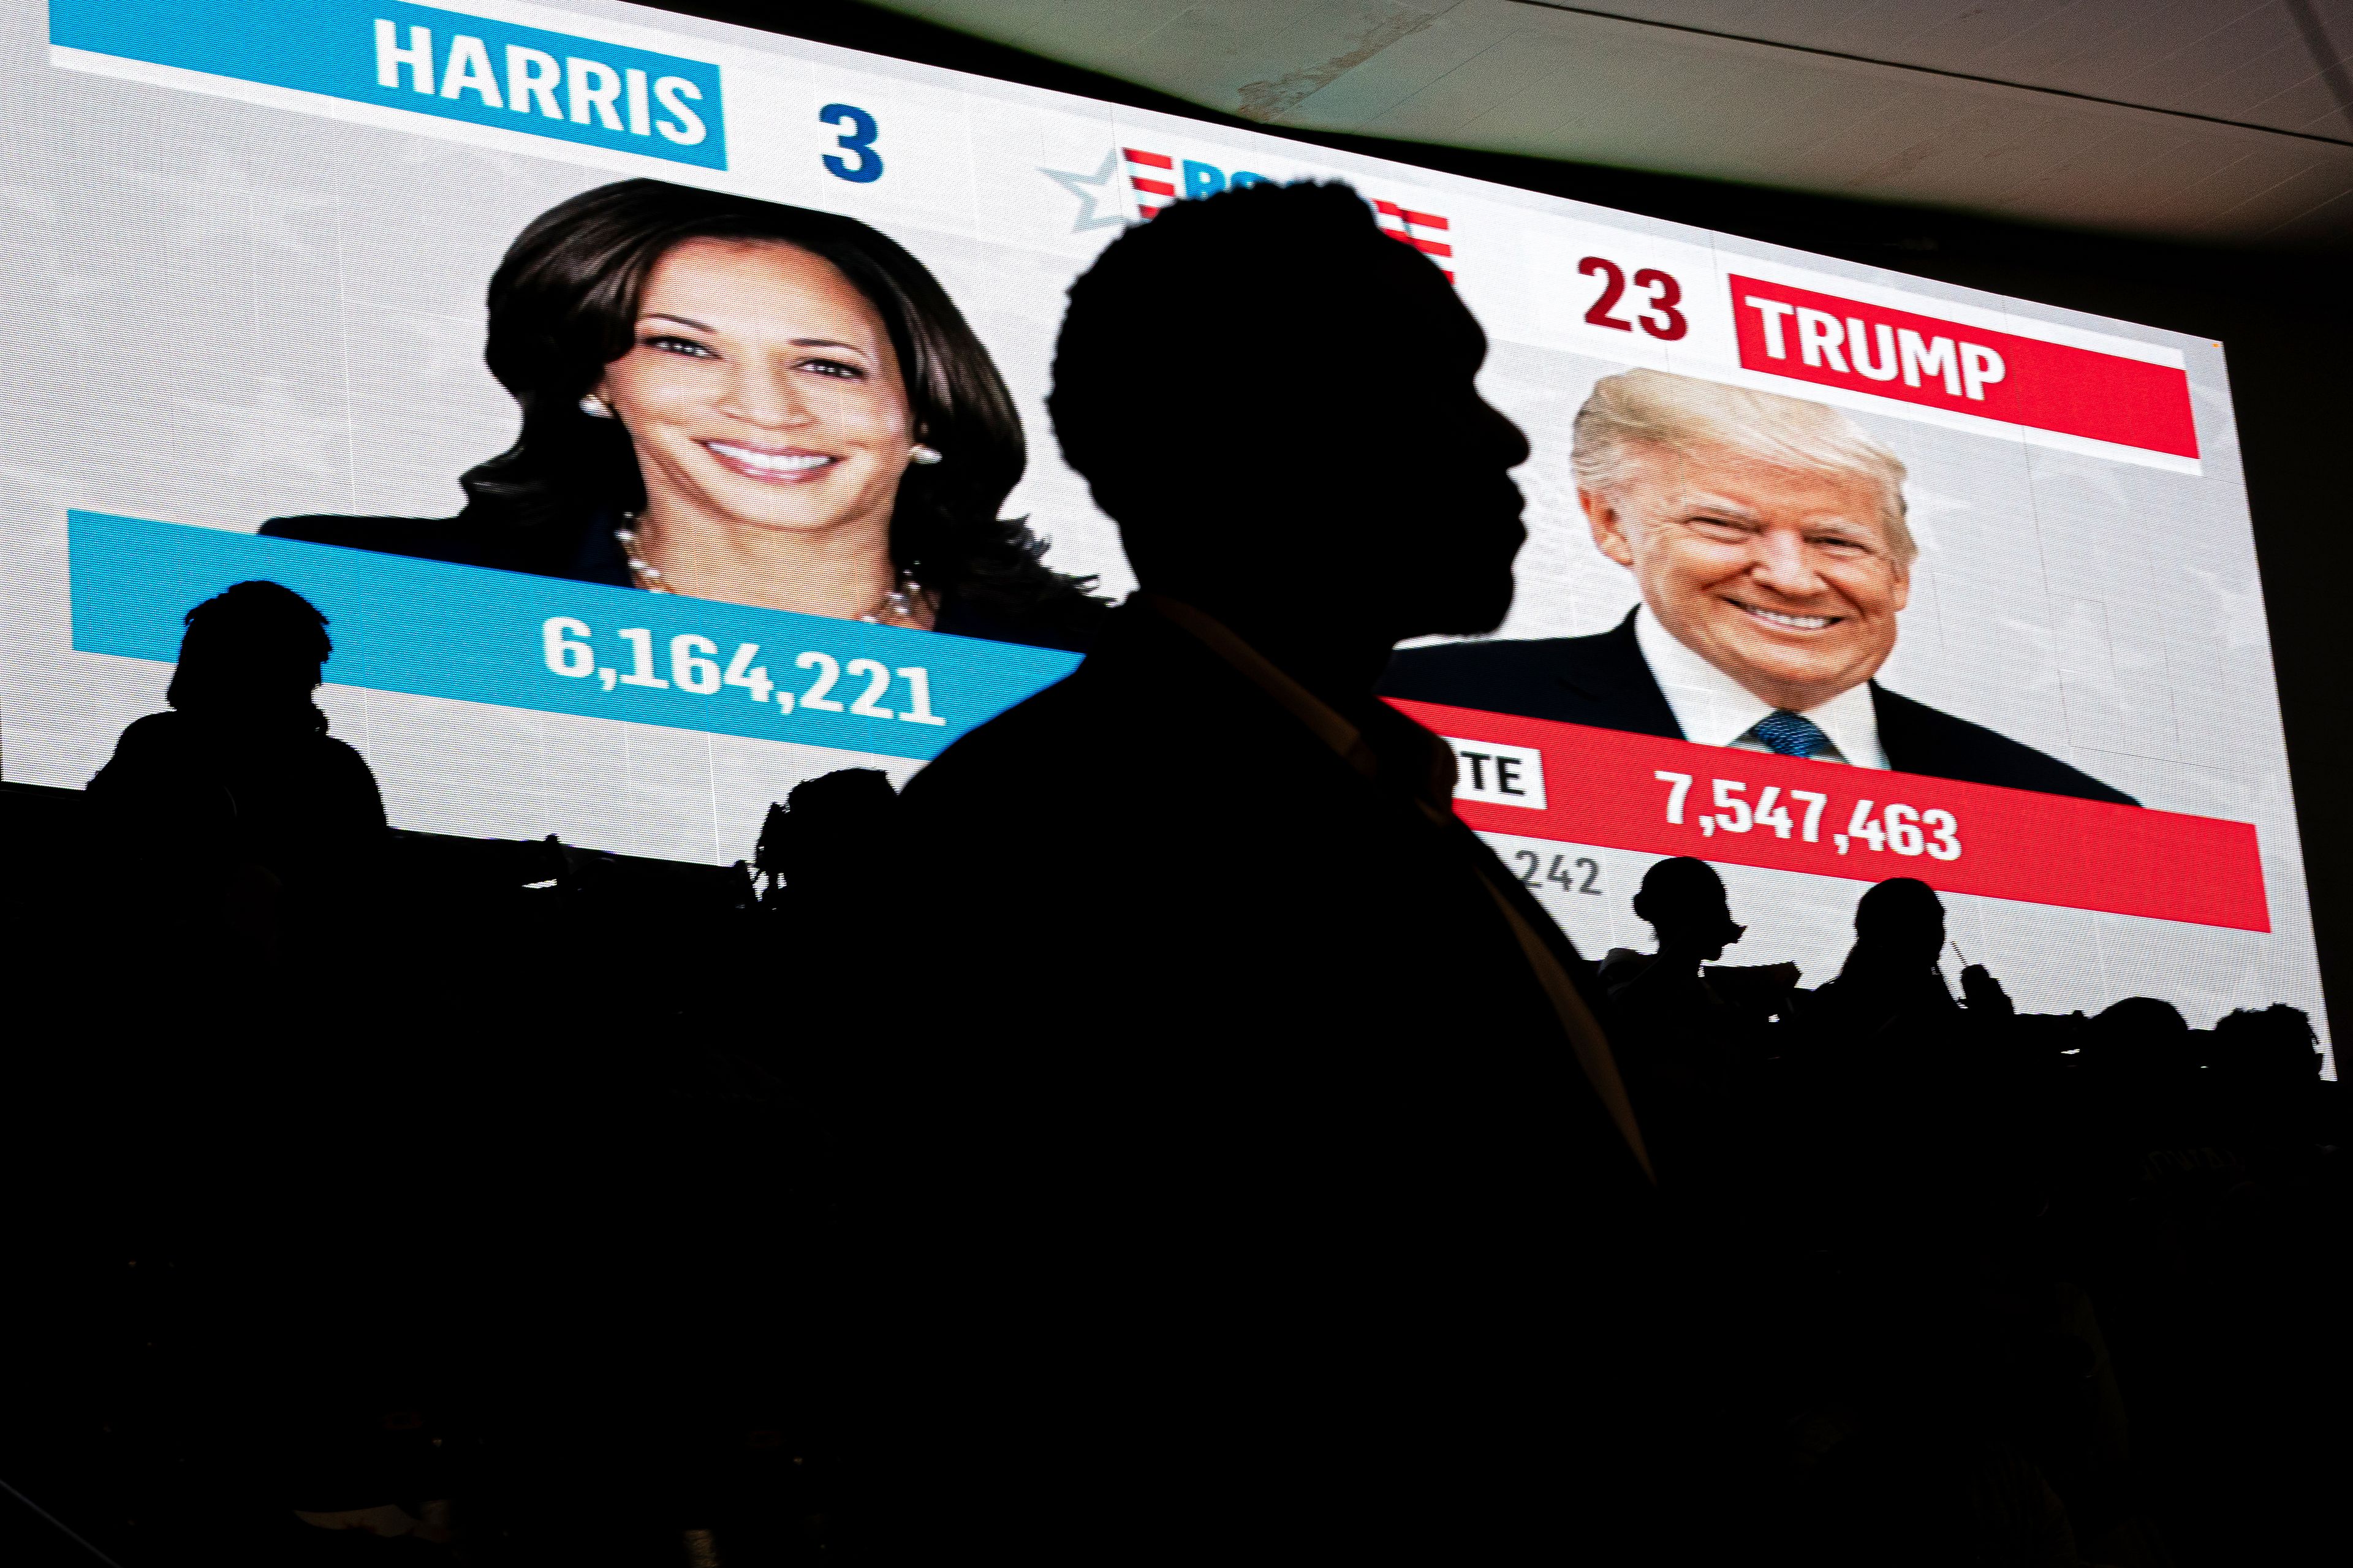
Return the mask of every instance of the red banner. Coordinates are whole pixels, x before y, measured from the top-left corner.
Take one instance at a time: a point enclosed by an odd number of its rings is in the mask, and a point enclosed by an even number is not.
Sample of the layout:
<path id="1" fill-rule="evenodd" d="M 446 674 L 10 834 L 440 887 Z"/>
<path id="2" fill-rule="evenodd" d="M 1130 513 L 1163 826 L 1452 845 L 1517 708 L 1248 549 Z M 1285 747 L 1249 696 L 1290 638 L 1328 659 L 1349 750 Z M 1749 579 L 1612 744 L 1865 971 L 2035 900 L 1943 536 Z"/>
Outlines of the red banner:
<path id="1" fill-rule="evenodd" d="M 2199 450 L 2186 372 L 2172 366 L 1953 321 L 1736 276 L 1728 277 L 1741 365 L 1746 369 L 2179 457 L 2197 458 Z"/>
<path id="2" fill-rule="evenodd" d="M 1454 743 L 1461 775 L 1455 807 L 1467 825 L 1482 831 L 1869 881 L 1913 876 L 1942 890 L 2257 931 L 2271 930 L 2254 826 L 1905 773 L 1873 770 L 1399 700 L 1395 707 Z"/>

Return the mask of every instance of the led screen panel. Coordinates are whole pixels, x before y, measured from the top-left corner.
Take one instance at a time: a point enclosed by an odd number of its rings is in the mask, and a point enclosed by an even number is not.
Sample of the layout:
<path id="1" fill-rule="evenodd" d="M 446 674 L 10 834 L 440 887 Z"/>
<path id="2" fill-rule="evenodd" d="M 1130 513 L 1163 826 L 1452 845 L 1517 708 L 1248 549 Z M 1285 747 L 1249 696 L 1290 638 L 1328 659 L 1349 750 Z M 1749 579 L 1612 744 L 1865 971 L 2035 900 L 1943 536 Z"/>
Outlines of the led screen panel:
<path id="1" fill-rule="evenodd" d="M 1528 527 L 1511 618 L 1493 639 L 1403 652 L 1389 689 L 1460 753 L 1459 805 L 1589 953 L 1648 942 L 1627 900 L 1650 861 L 1680 853 L 1716 862 L 1751 936 L 1731 957 L 1834 973 L 1863 885 L 1913 874 L 1945 891 L 1958 958 L 1989 963 L 2027 1009 L 2062 1012 L 2140 993 L 2172 999 L 2199 1026 L 2233 1006 L 2321 999 L 2222 345 L 1403 165 L 621 5 L 319 0 L 56 0 L 7 24 L 6 306 L 16 319 L 1 510 L 0 759 L 12 781 L 79 786 L 162 693 L 185 609 L 234 581 L 282 581 L 328 613 L 336 644 L 322 707 L 375 771 L 396 826 L 725 864 L 748 855 L 766 805 L 802 778 L 867 764 L 902 781 L 964 731 L 1073 668 L 1084 640 L 1062 622 L 934 599 L 891 566 L 789 552 L 649 576 L 642 464 L 766 496 L 808 534 L 976 494 L 1049 543 L 1044 563 L 1116 599 L 1134 585 L 1114 530 L 1055 453 L 1043 403 L 1063 289 L 1113 236 L 1171 203 L 1258 181 L 1347 180 L 1387 231 L 1442 268 L 1493 340 L 1483 389 L 1529 436 Z M 999 502 L 1014 449 L 1005 422 L 910 463 L 879 341 L 858 342 L 841 267 L 702 279 L 726 321 L 683 311 L 670 342 L 603 344 L 585 314 L 541 332 L 543 356 L 665 355 L 654 382 L 611 390 L 624 417 L 551 394 L 561 369 L 502 367 L 537 405 L 529 420 L 485 359 L 490 283 L 507 256 L 639 244 L 696 192 L 781 203 L 862 256 L 892 252 L 937 286 L 1011 395 L 1028 459 Z M 826 384 L 807 431 L 731 442 L 678 423 L 665 449 L 648 397 L 695 384 L 714 331 L 823 345 L 792 365 Z M 1200 321 L 1180 294 L 1133 323 L 1139 355 L 1213 352 L 1248 324 Z M 1227 428 L 1208 407 L 1192 427 L 1134 431 L 1173 468 L 1286 432 Z M 1799 553 L 1757 576 L 1740 554 L 1790 517 Z M 1647 549 L 1668 514 L 1689 550 Z M 744 430 L 793 423 L 733 406 Z"/>

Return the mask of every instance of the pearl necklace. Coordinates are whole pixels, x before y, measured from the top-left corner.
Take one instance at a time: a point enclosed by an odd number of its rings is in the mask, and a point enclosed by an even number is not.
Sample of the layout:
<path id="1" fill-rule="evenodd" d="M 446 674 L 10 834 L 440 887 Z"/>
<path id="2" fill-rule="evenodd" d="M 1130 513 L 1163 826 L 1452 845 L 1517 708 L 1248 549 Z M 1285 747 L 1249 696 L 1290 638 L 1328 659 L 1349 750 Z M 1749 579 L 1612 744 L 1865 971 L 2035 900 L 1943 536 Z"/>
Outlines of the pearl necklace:
<path id="1" fill-rule="evenodd" d="M 911 573 L 902 571 L 897 583 L 871 610 L 854 618 L 866 623 L 926 629 L 924 591 Z M 635 526 L 642 514 L 626 511 L 623 524 L 614 529 L 613 537 L 621 547 L 636 586 L 648 592 L 674 595 L 678 592 L 668 581 L 662 571 L 639 555 L 639 537 Z"/>

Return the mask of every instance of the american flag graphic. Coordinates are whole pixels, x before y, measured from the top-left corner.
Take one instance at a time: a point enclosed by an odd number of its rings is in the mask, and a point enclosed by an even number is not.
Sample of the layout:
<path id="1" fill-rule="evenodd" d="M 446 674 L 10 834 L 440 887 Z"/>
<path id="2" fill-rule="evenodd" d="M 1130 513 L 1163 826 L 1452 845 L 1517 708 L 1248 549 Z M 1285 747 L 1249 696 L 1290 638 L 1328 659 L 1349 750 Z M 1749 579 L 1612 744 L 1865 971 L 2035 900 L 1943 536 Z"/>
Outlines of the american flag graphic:
<path id="1" fill-rule="evenodd" d="M 1451 283 L 1454 279 L 1449 219 L 1441 216 L 1407 208 L 1395 202 L 1377 199 L 1373 203 L 1377 223 L 1384 233 L 1434 258 Z M 1122 148 L 1128 178 L 1139 217 L 1147 221 L 1179 197 L 1176 160 L 1166 154 L 1133 148 Z"/>
<path id="2" fill-rule="evenodd" d="M 1450 283 L 1455 279 L 1451 267 L 1452 248 L 1447 237 L 1451 226 L 1445 216 L 1408 209 L 1393 202 L 1377 199 L 1374 203 L 1377 224 L 1392 237 L 1410 245 L 1437 260 Z"/>
<path id="3" fill-rule="evenodd" d="M 1130 184 L 1134 194 L 1140 216 L 1147 220 L 1156 216 L 1162 207 L 1175 201 L 1178 195 L 1175 182 L 1176 163 L 1172 158 L 1163 154 L 1129 148 L 1123 150 Z"/>

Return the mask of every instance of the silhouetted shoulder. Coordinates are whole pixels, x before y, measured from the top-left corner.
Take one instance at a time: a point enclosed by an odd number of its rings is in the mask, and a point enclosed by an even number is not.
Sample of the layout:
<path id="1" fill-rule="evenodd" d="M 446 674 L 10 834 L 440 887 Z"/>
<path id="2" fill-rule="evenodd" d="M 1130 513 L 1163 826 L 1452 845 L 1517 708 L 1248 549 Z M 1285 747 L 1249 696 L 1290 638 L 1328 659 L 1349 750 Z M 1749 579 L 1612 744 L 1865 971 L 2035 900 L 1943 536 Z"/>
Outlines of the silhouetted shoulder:
<path id="1" fill-rule="evenodd" d="M 188 752 L 192 739 L 190 722 L 178 712 L 167 711 L 143 716 L 128 725 L 119 737 L 111 757 L 90 780 L 88 789 L 98 795 L 115 795 L 143 783 L 159 772 L 178 768 Z"/>
<path id="2" fill-rule="evenodd" d="M 1091 651 L 1115 606 L 1104 599 L 1073 589 L 1039 594 L 1023 602 L 993 595 L 949 594 L 943 600 L 934 630 L 944 634 L 1082 653 Z"/>
<path id="3" fill-rule="evenodd" d="M 1107 769 L 1128 782 L 1128 770 L 1141 768 L 1148 752 L 1161 754 L 1155 786 L 1166 783 L 1167 771 L 1191 771 L 1202 763 L 1200 748 L 1168 745 L 1169 706 L 1198 681 L 1218 689 L 1238 683 L 1239 678 L 1171 633 L 1130 612 L 1113 612 L 1100 624 L 1101 645 L 1077 671 L 961 737 L 910 781 L 903 794 L 909 808 L 920 815 L 1012 809 L 1020 820 L 1038 821 L 1060 812 L 1079 815 L 1117 811 L 1103 799 L 1102 782 Z"/>
<path id="4" fill-rule="evenodd" d="M 375 552 L 621 586 L 632 585 L 627 561 L 608 519 L 597 514 L 578 521 L 530 525 L 482 522 L 464 516 L 442 519 L 313 514 L 271 519 L 258 531 L 264 536 L 297 540 Z"/>
<path id="5" fill-rule="evenodd" d="M 1993 731 L 1885 689 L 1874 682 L 1872 687 L 1881 742 L 1892 767 L 1901 772 L 2135 806 L 2140 802 L 2062 761 Z"/>
<path id="6" fill-rule="evenodd" d="M 380 829 L 389 826 L 380 790 L 372 770 L 355 748 L 338 739 L 322 733 L 312 743 L 312 763 L 328 792 L 348 808 L 348 825 L 358 829 Z"/>
<path id="7" fill-rule="evenodd" d="M 469 527 L 457 519 L 427 519 L 315 514 L 274 518 L 260 525 L 260 535 L 428 559 L 472 561 L 481 552 L 480 529 Z"/>

